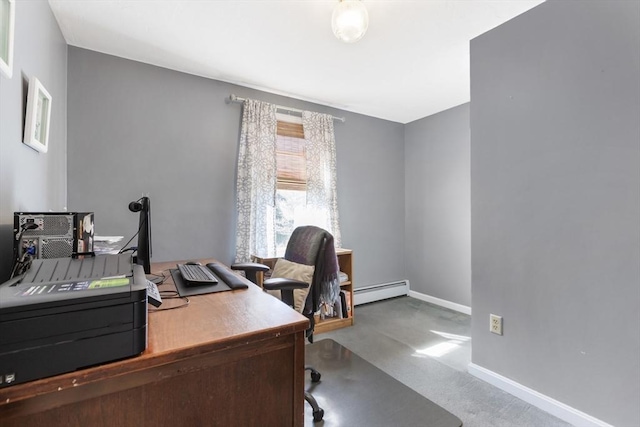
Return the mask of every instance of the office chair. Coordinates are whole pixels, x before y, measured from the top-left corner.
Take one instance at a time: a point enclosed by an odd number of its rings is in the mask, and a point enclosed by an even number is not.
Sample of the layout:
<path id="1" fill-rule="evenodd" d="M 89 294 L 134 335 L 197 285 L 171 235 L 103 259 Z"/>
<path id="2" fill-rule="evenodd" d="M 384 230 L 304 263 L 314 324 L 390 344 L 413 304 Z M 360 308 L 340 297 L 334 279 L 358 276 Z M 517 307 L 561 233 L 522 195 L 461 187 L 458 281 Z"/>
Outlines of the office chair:
<path id="1" fill-rule="evenodd" d="M 310 286 L 302 311 L 303 315 L 309 319 L 310 324 L 305 335 L 311 344 L 313 340 L 313 334 L 315 323 L 314 315 L 319 309 L 323 283 L 330 273 L 337 277 L 338 267 L 333 244 L 333 236 L 323 229 L 313 226 L 302 226 L 294 230 L 287 244 L 284 259 L 294 263 L 314 266 L 313 278 L 311 284 L 297 280 L 285 278 L 271 278 L 263 281 L 263 288 L 267 290 L 280 290 L 282 302 L 294 307 L 294 289 L 304 289 Z M 256 284 L 256 272 L 265 272 L 269 270 L 267 266 L 255 263 L 232 264 L 231 269 L 244 271 L 247 278 Z M 313 409 L 314 422 L 322 421 L 324 410 L 319 407 L 315 399 L 309 392 L 305 391 L 305 399 Z M 311 371 L 311 379 L 314 383 L 320 380 L 321 374 L 312 367 L 305 365 L 305 370 Z"/>

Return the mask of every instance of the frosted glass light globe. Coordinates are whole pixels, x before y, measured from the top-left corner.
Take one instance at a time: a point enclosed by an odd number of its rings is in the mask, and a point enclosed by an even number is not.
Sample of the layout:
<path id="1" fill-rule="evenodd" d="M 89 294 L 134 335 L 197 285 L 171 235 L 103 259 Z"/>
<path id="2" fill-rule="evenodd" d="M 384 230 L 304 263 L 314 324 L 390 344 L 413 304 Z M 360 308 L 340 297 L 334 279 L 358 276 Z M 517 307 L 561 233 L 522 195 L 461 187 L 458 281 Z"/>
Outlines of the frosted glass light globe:
<path id="1" fill-rule="evenodd" d="M 367 10 L 362 1 L 358 0 L 341 0 L 334 9 L 332 16 L 332 29 L 336 37 L 342 41 L 348 43 L 352 43 L 361 39 L 367 31 L 369 21 Z"/>

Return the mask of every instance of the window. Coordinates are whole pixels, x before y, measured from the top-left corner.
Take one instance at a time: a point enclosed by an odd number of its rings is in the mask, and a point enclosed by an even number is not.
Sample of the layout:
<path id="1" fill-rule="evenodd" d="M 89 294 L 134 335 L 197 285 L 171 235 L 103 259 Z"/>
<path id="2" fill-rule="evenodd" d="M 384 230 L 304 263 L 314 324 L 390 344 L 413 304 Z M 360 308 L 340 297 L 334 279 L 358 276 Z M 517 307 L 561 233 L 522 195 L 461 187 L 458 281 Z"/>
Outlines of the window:
<path id="1" fill-rule="evenodd" d="M 236 262 L 248 262 L 252 255 L 278 256 L 284 249 L 292 230 L 299 225 L 315 225 L 333 234 L 335 244 L 339 247 L 341 242 L 337 206 L 336 155 L 333 117 L 328 114 L 305 111 L 293 126 L 286 123 L 292 123 L 291 116 L 278 117 L 276 105 L 248 99 L 244 103 L 240 137 L 237 174 L 237 219 Z M 280 171 L 278 174 L 278 162 L 276 150 L 280 152 Z M 283 122 L 278 133 L 278 121 Z"/>
<path id="2" fill-rule="evenodd" d="M 291 123 L 282 121 L 278 121 L 277 128 L 276 153 L 277 171 L 277 189 L 299 191 L 306 191 L 306 169 L 305 146 L 303 127 L 301 123 Z"/>
<path id="3" fill-rule="evenodd" d="M 304 221 L 304 214 L 306 203 L 306 165 L 304 133 L 302 124 L 278 120 L 277 127 L 276 155 L 277 169 L 277 181 L 275 215 L 275 225 L 276 253 L 280 255 L 284 254 L 287 242 L 294 229 Z"/>

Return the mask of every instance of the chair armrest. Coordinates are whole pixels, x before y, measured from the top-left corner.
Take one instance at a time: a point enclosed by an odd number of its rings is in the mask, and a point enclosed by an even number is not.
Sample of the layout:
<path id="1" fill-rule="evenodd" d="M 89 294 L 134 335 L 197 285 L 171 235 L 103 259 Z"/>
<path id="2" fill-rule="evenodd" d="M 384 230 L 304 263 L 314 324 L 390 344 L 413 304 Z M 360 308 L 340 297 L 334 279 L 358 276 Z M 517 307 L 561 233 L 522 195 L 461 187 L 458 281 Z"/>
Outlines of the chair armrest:
<path id="1" fill-rule="evenodd" d="M 257 263 L 252 263 L 248 262 L 246 263 L 240 263 L 234 264 L 229 267 L 233 270 L 254 271 L 256 271 L 265 272 L 269 270 L 269 267 L 265 265 Z"/>
<path id="2" fill-rule="evenodd" d="M 305 282 L 297 280 L 285 278 L 271 278 L 264 281 L 263 285 L 264 289 L 271 290 L 285 290 L 304 289 L 309 287 L 309 284 Z"/>
<path id="3" fill-rule="evenodd" d="M 233 270 L 239 270 L 244 271 L 246 278 L 255 284 L 258 282 L 257 277 L 257 272 L 265 272 L 269 270 L 269 267 L 263 264 L 247 262 L 248 263 L 239 263 L 231 265 L 230 268 Z"/>

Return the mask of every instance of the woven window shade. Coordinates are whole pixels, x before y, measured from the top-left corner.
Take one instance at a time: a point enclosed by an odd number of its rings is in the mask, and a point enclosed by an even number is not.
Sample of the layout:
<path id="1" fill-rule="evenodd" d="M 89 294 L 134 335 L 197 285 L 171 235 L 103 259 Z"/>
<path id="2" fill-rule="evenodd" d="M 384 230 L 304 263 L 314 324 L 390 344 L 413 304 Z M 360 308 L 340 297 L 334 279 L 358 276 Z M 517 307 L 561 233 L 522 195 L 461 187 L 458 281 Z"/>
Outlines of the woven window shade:
<path id="1" fill-rule="evenodd" d="M 304 147 L 305 145 L 304 134 L 302 124 L 293 123 L 278 121 L 277 132 L 276 152 L 277 170 L 277 189 L 306 191 L 306 163 Z"/>
<path id="2" fill-rule="evenodd" d="M 304 134 L 303 127 L 301 123 L 294 123 L 281 121 L 277 121 L 277 135 L 287 136 L 295 138 L 304 139 Z"/>

